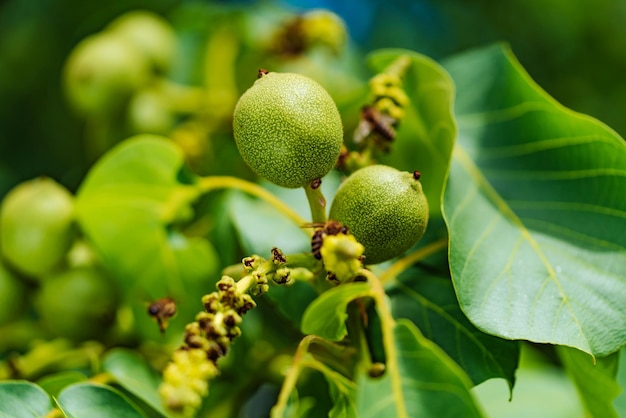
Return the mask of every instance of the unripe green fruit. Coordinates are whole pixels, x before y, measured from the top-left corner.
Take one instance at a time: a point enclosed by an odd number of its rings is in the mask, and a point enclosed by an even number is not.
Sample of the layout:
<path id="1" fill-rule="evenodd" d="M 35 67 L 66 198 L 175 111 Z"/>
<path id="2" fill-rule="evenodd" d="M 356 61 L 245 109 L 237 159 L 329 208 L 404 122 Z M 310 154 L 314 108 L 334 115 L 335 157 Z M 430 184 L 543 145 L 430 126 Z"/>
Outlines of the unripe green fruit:
<path id="1" fill-rule="evenodd" d="M 413 246 L 424 234 L 428 220 L 428 204 L 416 173 L 403 172 L 389 166 L 373 165 L 361 169 L 355 172 L 341 184 L 333 200 L 329 214 L 330 218 L 343 223 L 365 248 L 365 264 L 376 264 L 398 256 Z"/>
<path id="2" fill-rule="evenodd" d="M 41 177 L 20 184 L 10 191 L 5 197 L 0 208 L 0 249 L 6 261 L 23 274 L 32 277 L 39 278 L 53 270 L 61 264 L 75 237 L 74 216 L 74 204 L 73 197 L 68 190 L 50 178 Z"/>
<path id="3" fill-rule="evenodd" d="M 16 277 L 0 262 L 0 326 L 4 325 L 14 320 L 24 311 L 26 295 L 26 285 Z"/>
<path id="4" fill-rule="evenodd" d="M 43 326 L 55 336 L 81 341 L 93 338 L 102 338 L 114 320 L 118 303 L 118 295 L 111 280 L 103 271 L 90 267 L 79 267 L 49 277 L 44 281 L 35 301 L 35 308 L 40 317 Z"/>
<path id="5" fill-rule="evenodd" d="M 109 112 L 121 107 L 132 92 L 146 82 L 149 72 L 149 63 L 137 48 L 122 37 L 109 33 L 104 32 L 85 38 L 75 47 L 68 58 L 64 70 L 64 82 L 68 99 L 75 109 L 83 113 L 90 113 Z"/>
<path id="6" fill-rule="evenodd" d="M 333 168 L 338 158 L 343 138 L 343 129 L 339 112 L 331 97 L 318 83 L 307 77 L 291 73 L 270 73 L 261 76 L 239 99 L 234 112 L 234 136 L 240 153 L 245 162 L 259 175 L 280 186 L 294 188 L 308 185 L 314 180 L 322 177 Z"/>
<path id="7" fill-rule="evenodd" d="M 175 114 L 170 107 L 170 103 L 168 97 L 155 89 L 146 88 L 136 92 L 133 96 L 129 103 L 128 110 L 128 117 L 130 124 L 135 132 L 140 133 L 166 134 L 171 130 L 175 122 Z"/>
<path id="8" fill-rule="evenodd" d="M 148 11 L 136 10 L 124 14 L 114 20 L 107 28 L 107 30 L 113 32 L 135 46 L 152 65 L 155 70 L 163 72 L 167 70 L 174 58 L 176 45 L 176 38 L 175 33 L 171 25 L 164 19 L 158 15 Z"/>

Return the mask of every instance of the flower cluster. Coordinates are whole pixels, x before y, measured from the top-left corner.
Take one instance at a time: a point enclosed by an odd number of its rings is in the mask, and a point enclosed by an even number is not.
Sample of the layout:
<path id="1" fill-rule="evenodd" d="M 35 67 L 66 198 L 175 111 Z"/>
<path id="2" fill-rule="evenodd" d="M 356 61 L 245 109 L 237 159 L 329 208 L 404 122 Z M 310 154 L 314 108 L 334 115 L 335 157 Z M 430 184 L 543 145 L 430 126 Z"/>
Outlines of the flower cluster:
<path id="1" fill-rule="evenodd" d="M 188 417 L 193 416 L 201 406 L 203 397 L 208 396 L 208 381 L 219 374 L 217 363 L 218 359 L 226 355 L 234 339 L 241 335 L 240 325 L 244 314 L 257 305 L 250 294 L 258 297 L 269 290 L 269 279 L 278 284 L 287 285 L 296 280 L 309 280 L 313 274 L 307 269 L 302 267 L 288 267 L 287 259 L 279 249 L 273 248 L 271 259 L 267 260 L 256 255 L 242 259 L 243 276 L 238 282 L 228 275 L 224 275 L 216 284 L 217 291 L 203 296 L 202 301 L 205 310 L 197 314 L 194 322 L 187 324 L 185 330 L 184 343 L 175 353 L 163 373 L 163 382 L 158 390 L 165 407 L 177 416 Z"/>
<path id="2" fill-rule="evenodd" d="M 396 123 L 403 119 L 405 113 L 404 108 L 408 105 L 410 101 L 403 87 L 403 83 L 401 77 L 396 73 L 383 72 L 376 75 L 370 81 L 370 87 L 373 97 L 373 107 L 383 114 L 388 115 Z"/>
<path id="3" fill-rule="evenodd" d="M 400 56 L 381 72 L 371 78 L 369 84 L 371 96 L 367 105 L 362 108 L 359 122 L 353 136 L 353 141 L 358 147 L 358 151 L 351 151 L 344 146 L 340 155 L 338 166 L 349 172 L 353 172 L 360 168 L 375 163 L 373 153 L 376 150 L 388 152 L 396 136 L 396 128 L 405 116 L 405 109 L 411 103 L 404 87 L 403 78 L 411 63 L 411 59 L 407 56 Z"/>
<path id="4" fill-rule="evenodd" d="M 208 394 L 208 381 L 218 375 L 217 360 L 227 353 L 233 340 L 241 334 L 239 326 L 245 313 L 257 305 L 247 291 L 255 291 L 259 293 L 264 290 L 267 282 L 259 284 L 257 280 L 256 271 L 237 282 L 230 276 L 223 276 L 217 284 L 217 291 L 206 295 L 202 299 L 205 311 L 198 314 L 195 321 L 187 325 L 185 330 L 184 345 L 174 353 L 172 359 L 163 372 L 163 382 L 158 391 L 165 405 L 169 410 L 182 416 L 193 416 L 202 403 L 202 398 Z"/>

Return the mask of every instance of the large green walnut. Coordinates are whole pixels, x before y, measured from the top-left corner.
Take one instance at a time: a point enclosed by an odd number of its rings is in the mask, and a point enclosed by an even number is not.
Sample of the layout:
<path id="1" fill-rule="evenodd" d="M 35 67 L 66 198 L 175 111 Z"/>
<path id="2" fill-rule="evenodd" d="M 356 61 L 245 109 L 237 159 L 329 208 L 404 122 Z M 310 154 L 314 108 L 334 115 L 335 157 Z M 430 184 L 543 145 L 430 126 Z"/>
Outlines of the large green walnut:
<path id="1" fill-rule="evenodd" d="M 5 197 L 0 208 L 0 249 L 5 260 L 18 271 L 30 277 L 39 278 L 60 266 L 75 237 L 74 214 L 74 202 L 73 197 L 68 190 L 50 178 L 42 177 L 19 184 L 11 190 Z"/>
<path id="2" fill-rule="evenodd" d="M 428 220 L 428 205 L 417 173 L 402 172 L 392 167 L 380 165 L 373 165 L 361 169 L 355 172 L 342 183 L 333 200 L 330 211 L 330 218 L 343 223 L 365 248 L 365 264 L 376 264 L 400 255 L 413 246 L 424 234 Z"/>
<path id="3" fill-rule="evenodd" d="M 40 318 L 42 324 L 52 335 L 79 341 L 95 338 L 100 340 L 114 321 L 118 304 L 118 294 L 111 280 L 102 270 L 92 267 L 78 267 L 48 277 L 43 283 L 35 300 L 35 308 Z"/>
<path id="4" fill-rule="evenodd" d="M 244 160 L 257 174 L 280 186 L 291 188 L 305 186 L 328 173 L 334 166 L 338 158 L 343 138 L 343 129 L 340 115 L 333 100 L 323 87 L 310 78 L 295 73 L 278 73 L 270 72 L 262 75 L 239 99 L 234 112 L 233 130 L 238 149 Z"/>

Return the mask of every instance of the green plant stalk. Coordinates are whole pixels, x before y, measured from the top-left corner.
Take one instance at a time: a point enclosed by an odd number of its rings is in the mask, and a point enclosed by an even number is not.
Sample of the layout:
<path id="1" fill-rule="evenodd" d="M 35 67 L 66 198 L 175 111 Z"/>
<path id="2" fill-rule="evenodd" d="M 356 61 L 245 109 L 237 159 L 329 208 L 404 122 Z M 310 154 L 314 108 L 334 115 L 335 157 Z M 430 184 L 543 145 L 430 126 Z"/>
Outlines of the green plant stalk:
<path id="1" fill-rule="evenodd" d="M 299 377 L 304 367 L 304 356 L 311 356 L 308 352 L 308 348 L 312 341 L 319 337 L 312 335 L 308 335 L 303 338 L 299 344 L 294 356 L 292 364 L 287 372 L 276 403 L 271 410 L 271 417 L 274 418 L 283 417 L 288 403 L 289 397 L 295 388 Z"/>
<path id="2" fill-rule="evenodd" d="M 60 410 L 61 409 L 56 408 L 55 408 L 51 410 L 42 418 L 63 418 L 67 416 Z"/>
<path id="3" fill-rule="evenodd" d="M 247 293 L 251 288 L 257 284 L 257 280 L 256 279 L 253 275 L 250 274 L 245 276 L 240 280 L 236 282 L 236 288 L 239 293 L 244 294 L 242 293 Z"/>
<path id="4" fill-rule="evenodd" d="M 327 219 L 326 210 L 326 200 L 321 190 L 320 186 L 314 188 L 309 184 L 303 187 L 304 188 L 311 212 L 311 218 L 313 223 L 325 223 Z"/>
<path id="5" fill-rule="evenodd" d="M 271 205 L 285 216 L 299 226 L 304 225 L 307 221 L 303 218 L 287 205 L 267 190 L 256 184 L 236 177 L 228 176 L 210 176 L 199 178 L 197 185 L 202 193 L 208 193 L 215 190 L 224 189 L 236 189 L 254 196 L 266 202 Z M 302 230 L 312 236 L 312 231 Z"/>
<path id="6" fill-rule="evenodd" d="M 386 294 L 381 281 L 377 276 L 367 269 L 360 269 L 359 274 L 366 278 L 372 287 L 372 296 L 376 304 L 376 309 L 381 321 L 381 327 L 386 360 L 386 371 L 389 375 L 393 393 L 397 399 L 395 403 L 399 406 L 396 412 L 396 418 L 409 418 L 406 410 L 404 406 L 403 392 L 398 360 L 398 353 L 395 345 L 393 331 L 396 324 L 391 312 L 391 308 L 388 303 Z"/>
<path id="7" fill-rule="evenodd" d="M 383 286 L 388 282 L 394 279 L 407 269 L 417 262 L 443 249 L 447 248 L 448 242 L 448 238 L 443 238 L 418 249 L 415 251 L 399 259 L 380 275 L 379 280 Z"/>

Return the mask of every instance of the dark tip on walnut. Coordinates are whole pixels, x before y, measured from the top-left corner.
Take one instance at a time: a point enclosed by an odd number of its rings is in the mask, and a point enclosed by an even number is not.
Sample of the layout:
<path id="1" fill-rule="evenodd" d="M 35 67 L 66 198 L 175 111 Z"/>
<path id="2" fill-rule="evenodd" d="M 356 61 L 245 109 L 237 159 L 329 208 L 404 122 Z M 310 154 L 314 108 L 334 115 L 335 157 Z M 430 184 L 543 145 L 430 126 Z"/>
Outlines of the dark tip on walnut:
<path id="1" fill-rule="evenodd" d="M 421 173 L 419 171 L 415 170 L 413 173 L 413 176 L 415 180 L 419 180 L 421 177 Z"/>
<path id="2" fill-rule="evenodd" d="M 257 77 L 260 78 L 269 73 L 269 71 L 263 68 L 260 68 L 258 71 Z"/>

